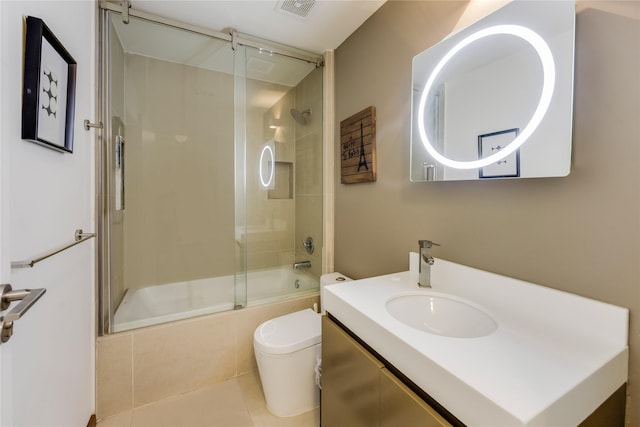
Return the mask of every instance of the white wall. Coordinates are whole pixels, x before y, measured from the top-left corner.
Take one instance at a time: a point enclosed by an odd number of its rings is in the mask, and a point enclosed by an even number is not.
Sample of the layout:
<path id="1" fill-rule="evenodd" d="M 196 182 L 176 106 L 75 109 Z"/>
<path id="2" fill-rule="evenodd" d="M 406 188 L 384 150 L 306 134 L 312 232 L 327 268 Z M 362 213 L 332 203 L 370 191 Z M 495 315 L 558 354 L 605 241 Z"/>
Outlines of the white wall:
<path id="1" fill-rule="evenodd" d="M 48 293 L 22 318 L 15 323 L 14 335 L 8 343 L 0 345 L 2 364 L 0 368 L 1 400 L 0 424 L 10 426 L 42 425 L 53 426 L 85 426 L 95 408 L 94 365 L 94 240 L 83 243 L 27 269 L 8 269 L 9 262 L 32 258 L 73 241 L 74 230 L 80 228 L 88 232 L 94 231 L 94 133 L 83 130 L 82 119 L 94 120 L 95 66 L 95 2 L 88 0 L 76 1 L 0 1 L 0 94 L 0 164 L 1 202 L 0 227 L 2 281 L 10 281 L 14 289 L 45 287 Z M 74 131 L 74 154 L 61 153 L 21 140 L 21 122 L 24 15 L 38 16 L 45 22 L 78 63 L 77 74 Z"/>

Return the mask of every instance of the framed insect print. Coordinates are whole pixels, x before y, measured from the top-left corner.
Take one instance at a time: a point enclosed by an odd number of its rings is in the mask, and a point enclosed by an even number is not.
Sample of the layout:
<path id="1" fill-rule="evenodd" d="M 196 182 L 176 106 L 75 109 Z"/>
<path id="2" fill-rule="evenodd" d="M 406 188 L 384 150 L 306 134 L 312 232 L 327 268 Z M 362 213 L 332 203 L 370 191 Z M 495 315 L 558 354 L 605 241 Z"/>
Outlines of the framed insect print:
<path id="1" fill-rule="evenodd" d="M 26 19 L 26 27 L 22 116 L 22 138 L 62 152 L 73 152 L 73 131 L 75 100 L 76 72 L 77 63 L 42 20 L 28 15 Z"/>

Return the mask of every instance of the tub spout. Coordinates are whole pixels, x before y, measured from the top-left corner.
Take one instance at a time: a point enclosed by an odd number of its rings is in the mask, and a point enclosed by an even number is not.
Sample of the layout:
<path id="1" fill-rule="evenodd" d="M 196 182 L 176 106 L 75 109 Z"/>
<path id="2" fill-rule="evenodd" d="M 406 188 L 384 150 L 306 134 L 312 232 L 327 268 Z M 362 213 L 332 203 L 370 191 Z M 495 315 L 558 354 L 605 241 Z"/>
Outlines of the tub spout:
<path id="1" fill-rule="evenodd" d="M 306 261 L 296 262 L 293 264 L 293 268 L 294 270 L 298 270 L 304 268 L 310 268 L 311 266 L 311 261 L 307 260 Z"/>

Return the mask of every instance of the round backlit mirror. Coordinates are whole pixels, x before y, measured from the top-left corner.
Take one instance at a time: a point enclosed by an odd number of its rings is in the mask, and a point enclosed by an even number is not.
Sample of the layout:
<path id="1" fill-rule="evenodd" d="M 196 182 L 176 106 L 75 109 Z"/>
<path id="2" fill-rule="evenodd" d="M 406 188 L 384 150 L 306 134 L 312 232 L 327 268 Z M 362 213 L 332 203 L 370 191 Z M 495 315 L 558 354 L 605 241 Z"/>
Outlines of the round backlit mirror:
<path id="1" fill-rule="evenodd" d="M 575 13 L 572 2 L 544 2 L 513 2 L 416 56 L 413 61 L 413 92 L 411 166 L 411 180 L 416 181 L 557 176 L 566 176 L 570 171 L 574 27 Z"/>
<path id="2" fill-rule="evenodd" d="M 260 183 L 263 188 L 271 188 L 272 186 L 275 172 L 275 168 L 274 153 L 273 148 L 269 144 L 265 144 L 261 152 L 259 161 L 258 165 L 259 171 L 259 177 Z"/>

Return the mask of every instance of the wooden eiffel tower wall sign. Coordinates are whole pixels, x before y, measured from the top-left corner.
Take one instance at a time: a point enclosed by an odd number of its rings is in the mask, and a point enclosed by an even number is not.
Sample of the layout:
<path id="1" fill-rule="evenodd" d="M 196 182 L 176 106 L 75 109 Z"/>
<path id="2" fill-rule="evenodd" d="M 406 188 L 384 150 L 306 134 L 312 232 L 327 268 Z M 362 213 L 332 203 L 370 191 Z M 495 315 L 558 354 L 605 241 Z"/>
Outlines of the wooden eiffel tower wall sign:
<path id="1" fill-rule="evenodd" d="M 358 113 L 340 122 L 341 170 L 341 183 L 346 184 L 376 181 L 376 130 L 375 107 L 371 106 Z"/>

